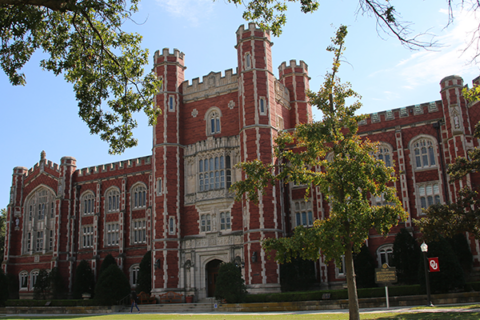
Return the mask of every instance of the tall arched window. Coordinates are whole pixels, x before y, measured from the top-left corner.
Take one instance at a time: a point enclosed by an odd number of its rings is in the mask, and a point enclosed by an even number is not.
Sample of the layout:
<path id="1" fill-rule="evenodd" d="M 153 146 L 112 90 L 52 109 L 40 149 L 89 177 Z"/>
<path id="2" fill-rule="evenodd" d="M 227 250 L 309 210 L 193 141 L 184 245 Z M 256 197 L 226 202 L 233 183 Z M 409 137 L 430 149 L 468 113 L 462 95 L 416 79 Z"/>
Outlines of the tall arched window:
<path id="1" fill-rule="evenodd" d="M 30 194 L 27 198 L 24 208 L 24 212 L 26 216 L 24 220 L 23 237 L 23 252 L 27 254 L 37 252 L 42 253 L 53 250 L 53 247 L 48 246 L 54 233 L 52 233 L 47 230 L 54 230 L 55 202 L 55 194 L 49 189 L 45 187 L 40 187 Z"/>
<path id="2" fill-rule="evenodd" d="M 414 157 L 414 162 L 417 169 L 433 167 L 436 166 L 435 153 L 434 145 L 431 139 L 423 138 L 416 141 L 412 144 L 412 150 Z"/>
<path id="3" fill-rule="evenodd" d="M 35 286 L 39 273 L 39 270 L 32 270 L 30 274 L 30 282 L 31 290 L 33 290 Z"/>
<path id="4" fill-rule="evenodd" d="M 118 189 L 115 188 L 108 191 L 105 200 L 108 213 L 109 212 L 117 212 L 119 209 L 119 197 L 120 193 Z"/>
<path id="5" fill-rule="evenodd" d="M 377 251 L 378 262 L 380 267 L 384 264 L 386 263 L 390 266 L 393 266 L 393 245 L 389 244 L 387 245 L 381 246 Z"/>
<path id="6" fill-rule="evenodd" d="M 141 184 L 136 186 L 133 189 L 132 200 L 132 204 L 134 209 L 147 207 L 146 206 L 146 189 L 145 185 Z"/>
<path id="7" fill-rule="evenodd" d="M 82 215 L 89 215 L 94 214 L 94 208 L 95 202 L 94 204 L 95 197 L 93 193 L 92 192 L 88 192 L 82 195 L 81 206 L 81 211 Z"/>
<path id="8" fill-rule="evenodd" d="M 216 134 L 221 132 L 221 123 L 220 119 L 222 116 L 220 109 L 216 107 L 211 107 L 207 112 L 205 116 L 206 126 L 206 132 L 207 136 L 210 135 Z"/>
<path id="9" fill-rule="evenodd" d="M 27 290 L 28 288 L 28 272 L 26 271 L 21 271 L 19 275 L 19 286 L 20 290 Z"/>
<path id="10" fill-rule="evenodd" d="M 138 283 L 138 279 L 139 271 L 140 269 L 138 264 L 134 264 L 136 265 L 132 265 L 130 269 L 130 283 L 132 287 L 136 287 L 136 286 Z"/>

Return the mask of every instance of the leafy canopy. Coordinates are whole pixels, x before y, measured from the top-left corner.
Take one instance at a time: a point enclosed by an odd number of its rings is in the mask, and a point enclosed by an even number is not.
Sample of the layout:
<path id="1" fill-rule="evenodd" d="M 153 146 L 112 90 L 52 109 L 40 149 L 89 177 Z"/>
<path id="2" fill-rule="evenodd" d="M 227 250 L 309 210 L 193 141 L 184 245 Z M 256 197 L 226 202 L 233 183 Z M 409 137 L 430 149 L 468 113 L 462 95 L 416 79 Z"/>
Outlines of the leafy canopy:
<path id="1" fill-rule="evenodd" d="M 9 78 L 12 85 L 26 85 L 26 76 L 20 70 L 38 49 L 49 55 L 39 63 L 41 67 L 58 75 L 63 74 L 65 80 L 73 85 L 79 109 L 79 115 L 87 124 L 92 134 L 99 134 L 101 139 L 109 143 L 109 152 L 115 154 L 123 152 L 125 149 L 136 145 L 137 141 L 132 134 L 132 129 L 138 125 L 132 113 L 143 111 L 149 118 L 149 124 L 155 124 L 159 109 L 154 108 L 153 97 L 161 83 L 152 72 L 144 76 L 143 65 L 147 64 L 148 50 L 140 49 L 141 35 L 124 32 L 121 28 L 124 21 L 137 11 L 138 0 L 86 0 L 82 1 L 12 0 L 0 0 L 0 66 Z"/>

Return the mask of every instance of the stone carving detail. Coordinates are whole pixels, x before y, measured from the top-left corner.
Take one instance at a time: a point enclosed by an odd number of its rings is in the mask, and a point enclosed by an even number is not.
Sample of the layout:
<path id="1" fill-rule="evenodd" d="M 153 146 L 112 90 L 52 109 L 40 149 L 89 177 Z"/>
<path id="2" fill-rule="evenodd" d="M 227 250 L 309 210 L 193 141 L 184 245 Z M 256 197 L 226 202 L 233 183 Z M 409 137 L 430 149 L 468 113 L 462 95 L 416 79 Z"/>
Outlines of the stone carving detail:
<path id="1" fill-rule="evenodd" d="M 290 98 L 289 91 L 281 82 L 277 81 L 275 81 L 275 97 L 276 101 L 289 110 L 291 109 L 290 104 Z"/>
<path id="2" fill-rule="evenodd" d="M 190 250 L 193 246 L 194 242 L 197 248 L 202 248 L 214 246 L 235 245 L 242 245 L 242 236 L 234 235 L 236 236 L 220 236 L 216 233 L 212 234 L 208 234 L 205 238 L 193 240 L 185 240 L 185 248 Z"/>
<path id="3" fill-rule="evenodd" d="M 235 106 L 235 102 L 233 100 L 229 100 L 231 101 L 228 103 L 228 108 L 232 110 Z"/>
<path id="4" fill-rule="evenodd" d="M 195 118 L 196 118 L 198 114 L 198 110 L 197 109 L 193 109 L 193 112 L 192 110 L 191 115 Z"/>

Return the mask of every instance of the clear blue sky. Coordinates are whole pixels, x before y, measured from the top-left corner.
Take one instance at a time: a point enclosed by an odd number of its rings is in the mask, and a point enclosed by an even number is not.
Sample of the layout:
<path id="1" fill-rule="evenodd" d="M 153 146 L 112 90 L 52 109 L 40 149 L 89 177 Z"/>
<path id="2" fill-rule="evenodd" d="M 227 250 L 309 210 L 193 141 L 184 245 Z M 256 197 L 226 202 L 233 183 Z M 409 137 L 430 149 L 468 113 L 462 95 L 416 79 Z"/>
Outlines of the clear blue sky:
<path id="1" fill-rule="evenodd" d="M 358 1 L 323 1 L 318 12 L 307 15 L 301 13 L 296 5 L 291 5 L 287 17 L 287 23 L 281 36 L 273 39 L 273 66 L 292 59 L 303 60 L 308 64 L 311 90 L 318 89 L 325 73 L 331 66 L 332 56 L 325 51 L 337 27 L 342 23 L 349 27 L 345 58 L 348 63 L 343 64 L 340 74 L 342 80 L 351 82 L 355 90 L 363 96 L 362 113 L 377 112 L 440 99 L 438 83 L 443 77 L 454 74 L 461 75 L 468 84 L 480 74 L 478 65 L 468 63 L 472 52 L 462 53 L 471 31 L 479 24 L 480 18 L 457 12 L 455 22 L 447 28 L 446 1 L 399 1 L 394 4 L 404 20 L 414 22 L 413 28 L 418 32 L 427 31 L 435 35 L 444 46 L 434 51 L 412 51 L 405 48 L 395 39 L 383 33 L 377 34 L 375 20 L 370 17 L 355 14 L 358 8 Z M 139 157 L 151 154 L 152 131 L 143 115 L 137 117 L 139 125 L 134 134 L 139 140 L 139 145 L 119 156 L 108 155 L 108 146 L 95 135 L 90 135 L 88 128 L 78 117 L 78 109 L 71 85 L 65 82 L 62 76 L 56 77 L 38 67 L 42 54 L 38 51 L 23 70 L 27 77 L 27 85 L 23 87 L 12 87 L 4 73 L 0 73 L 0 87 L 2 111 L 2 124 L 0 128 L 2 157 L 0 169 L 0 209 L 8 205 L 13 167 L 20 166 L 31 168 L 40 158 L 40 152 L 45 149 L 48 159 L 59 164 L 61 156 L 74 156 L 77 160 L 78 168 L 86 167 Z M 247 23 L 242 19 L 243 6 L 236 7 L 223 1 L 199 0 L 144 0 L 139 7 L 139 11 L 134 17 L 135 23 L 128 22 L 125 29 L 143 34 L 143 46 L 149 49 L 151 58 L 155 51 L 164 48 L 176 48 L 185 53 L 186 79 L 190 80 L 207 74 L 211 71 L 217 72 L 236 68 L 235 33 L 239 25 Z"/>

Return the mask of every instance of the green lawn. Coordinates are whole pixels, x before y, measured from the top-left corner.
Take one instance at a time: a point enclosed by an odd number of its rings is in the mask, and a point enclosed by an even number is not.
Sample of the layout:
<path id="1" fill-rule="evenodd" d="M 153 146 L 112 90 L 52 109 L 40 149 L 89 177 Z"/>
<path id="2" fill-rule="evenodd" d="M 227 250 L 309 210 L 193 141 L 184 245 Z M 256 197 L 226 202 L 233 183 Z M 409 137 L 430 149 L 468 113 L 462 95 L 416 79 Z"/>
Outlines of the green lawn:
<path id="1" fill-rule="evenodd" d="M 252 320 L 256 319 L 265 320 L 294 320 L 298 319 L 307 320 L 311 319 L 320 320 L 345 320 L 349 318 L 346 312 L 341 314 L 286 314 L 264 315 L 260 314 L 252 315 L 203 315 L 199 314 L 185 315 L 151 314 L 116 314 L 99 316 L 95 315 L 89 316 L 67 316 L 61 315 L 57 317 L 49 316 L 48 317 L 42 316 L 37 317 L 33 316 L 29 317 L 0 317 L 0 319 L 30 319 L 34 320 L 43 319 L 51 319 L 55 320 L 70 319 L 99 320 L 112 320 L 116 319 L 135 320 L 145 320 L 149 319 L 156 320 L 181 320 L 185 319 L 216 320 Z M 457 313 L 453 312 L 433 312 L 431 313 L 417 312 L 415 313 L 376 313 L 362 314 L 360 319 L 405 320 L 414 320 L 427 319 L 444 320 L 453 319 L 476 320 L 480 319 L 480 312 L 461 312 Z"/>

